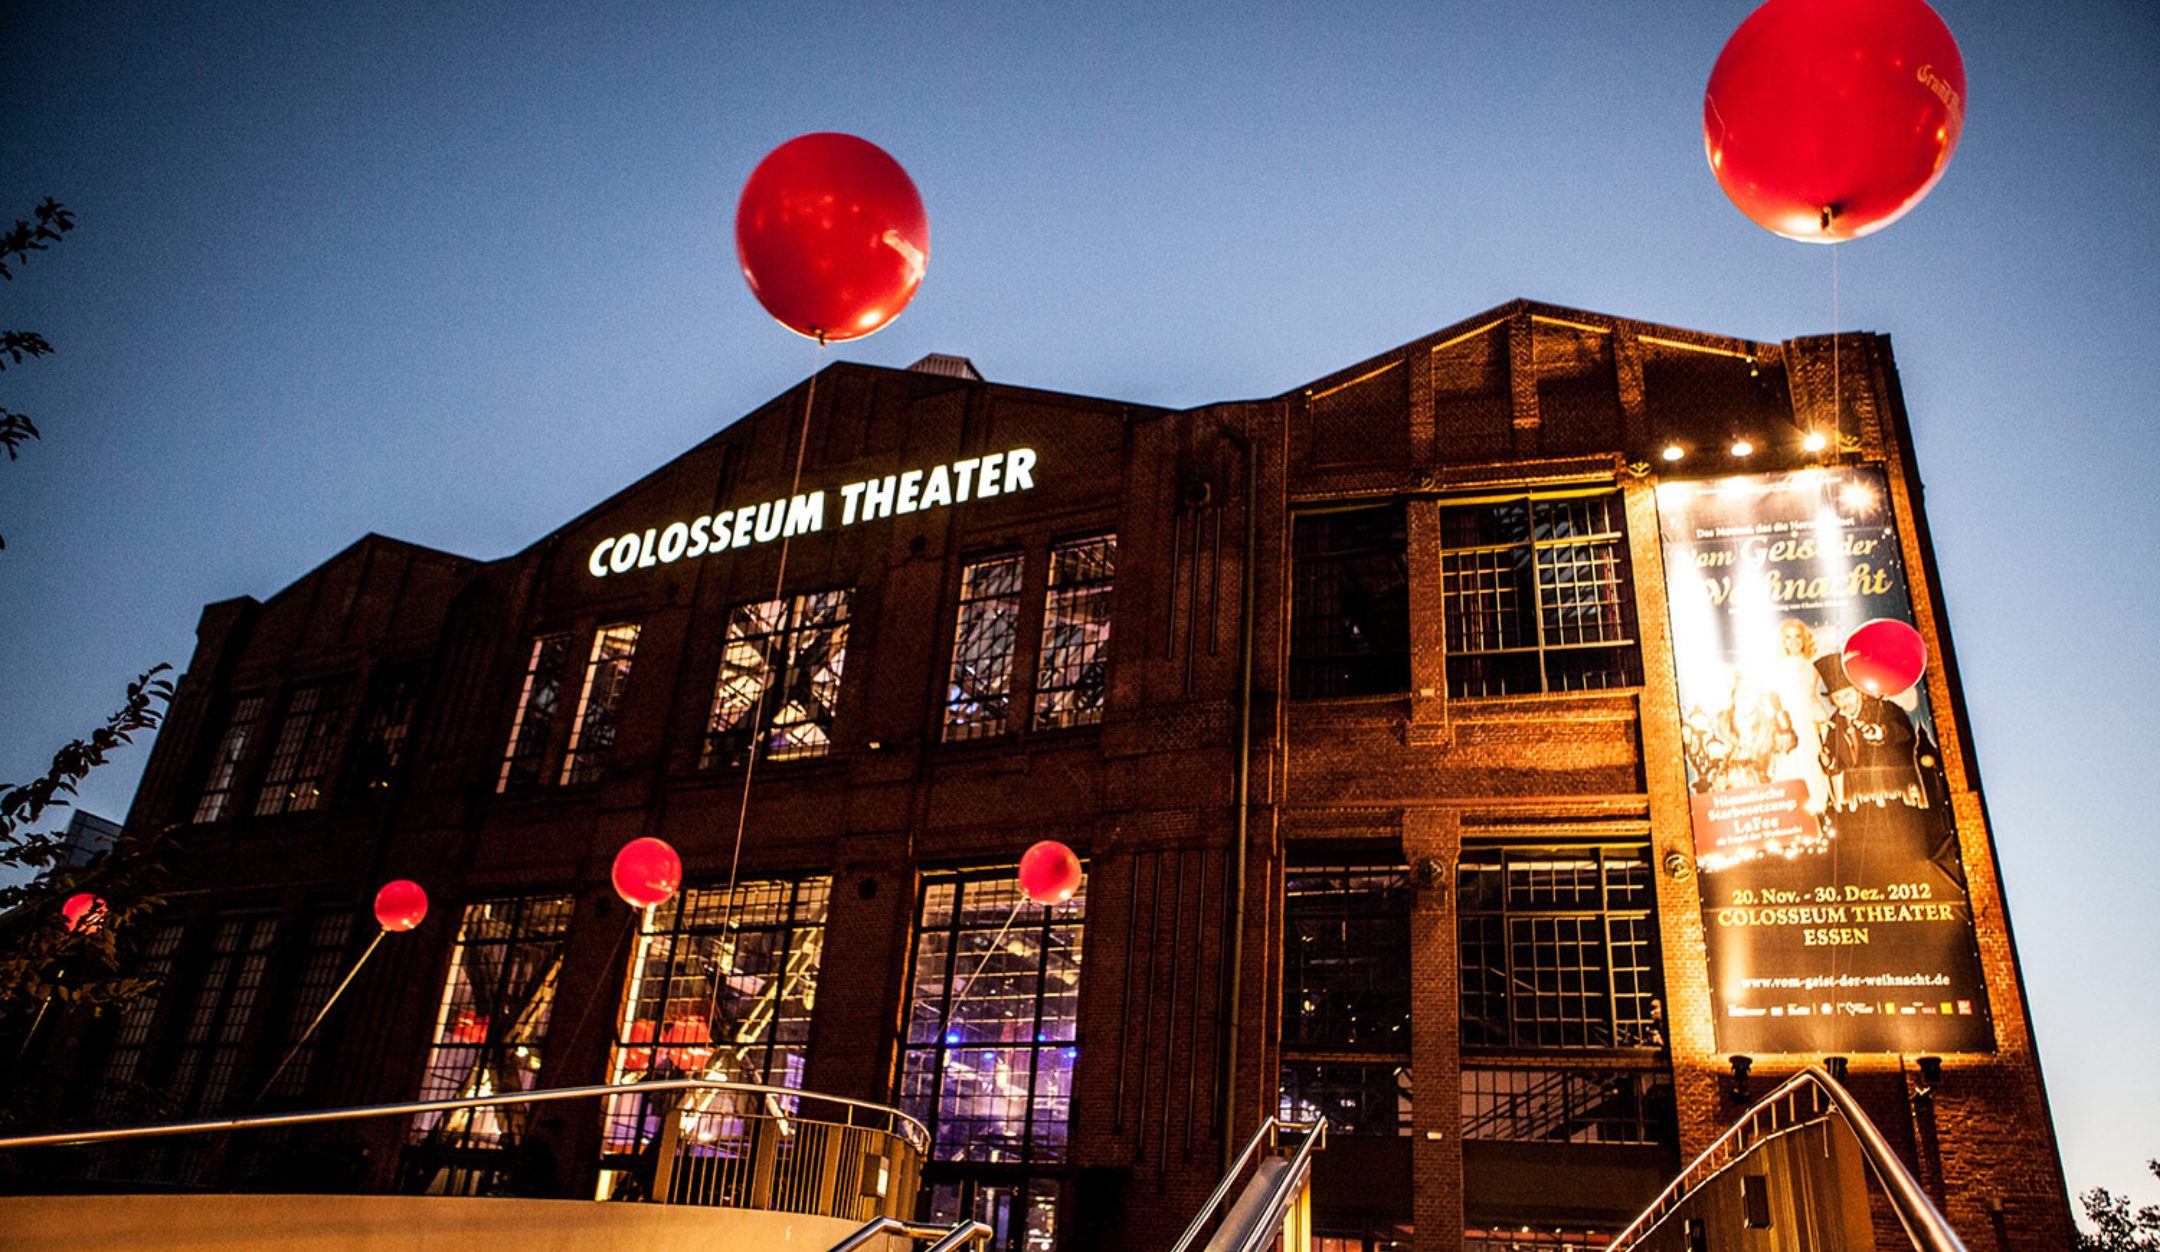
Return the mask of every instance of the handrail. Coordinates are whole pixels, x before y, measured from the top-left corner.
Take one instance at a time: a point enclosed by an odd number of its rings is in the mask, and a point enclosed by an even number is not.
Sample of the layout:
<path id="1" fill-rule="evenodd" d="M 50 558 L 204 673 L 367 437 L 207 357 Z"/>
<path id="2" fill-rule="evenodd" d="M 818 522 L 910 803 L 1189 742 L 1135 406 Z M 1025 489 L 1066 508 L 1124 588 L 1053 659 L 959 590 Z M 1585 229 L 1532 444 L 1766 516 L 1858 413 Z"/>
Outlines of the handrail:
<path id="1" fill-rule="evenodd" d="M 1678 1204 L 1753 1150 L 1753 1143 L 1707 1170 L 1705 1166 L 1753 1128 L 1757 1119 L 1805 1087 L 1829 1100 L 1830 1109 L 1804 1122 L 1778 1127 L 1756 1140 L 1758 1144 L 1820 1121 L 1834 1112 L 1853 1133 L 1914 1248 L 1924 1252 L 1967 1252 L 1964 1244 L 1844 1086 L 1823 1069 L 1810 1064 L 1756 1103 L 1679 1174 L 1607 1247 L 1606 1252 L 1626 1252 L 1674 1213 Z"/>
<path id="2" fill-rule="evenodd" d="M 1278 1116 L 1270 1116 L 1264 1120 L 1226 1171 L 1219 1182 L 1173 1247 L 1171 1252 L 1187 1252 L 1214 1213 L 1220 1208 L 1245 1166 L 1263 1142 L 1279 1130 L 1304 1130 L 1307 1136 L 1292 1161 L 1292 1176 L 1309 1156 L 1316 1140 L 1324 1143 L 1325 1118 L 1320 1118 L 1309 1125 L 1285 1122 Z"/>
<path id="3" fill-rule="evenodd" d="M 868 1221 L 827 1252 L 852 1252 L 880 1235 L 899 1233 L 913 1240 L 938 1239 L 928 1252 L 949 1252 L 954 1248 L 987 1239 L 995 1233 L 988 1225 L 979 1221 L 964 1221 L 950 1227 L 887 1216 Z"/>
<path id="4" fill-rule="evenodd" d="M 1253 1234 L 1235 1252 L 1255 1252 L 1270 1245 L 1282 1232 L 1281 1228 L 1287 1211 L 1306 1182 L 1312 1154 L 1325 1141 L 1326 1121 L 1322 1117 L 1305 1128 L 1305 1134 L 1269 1198 L 1262 1217 L 1252 1225 Z M 1298 1128 L 1285 1123 L 1286 1130 Z"/>
<path id="5" fill-rule="evenodd" d="M 956 1226 L 940 1240 L 932 1245 L 926 1252 L 955 1252 L 958 1248 L 987 1239 L 994 1234 L 993 1228 L 977 1220 L 962 1223 Z"/>
<path id="6" fill-rule="evenodd" d="M 848 1125 L 855 1125 L 853 1110 L 863 1109 L 885 1116 L 918 1150 L 927 1153 L 932 1138 L 922 1122 L 897 1109 L 867 1101 L 793 1088 L 705 1079 L 669 1079 L 663 1080 L 544 1089 L 494 1095 L 374 1105 L 96 1130 L 63 1131 L 0 1138 L 0 1149 L 94 1143 L 220 1131 L 300 1125 L 572 1099 L 615 1094 L 639 1095 L 684 1090 L 723 1091 L 826 1102 L 850 1108 Z"/>
<path id="7" fill-rule="evenodd" d="M 1252 1157 L 1264 1139 L 1271 1135 L 1280 1122 L 1279 1117 L 1270 1116 L 1261 1123 L 1238 1156 L 1228 1167 L 1219 1182 L 1173 1247 L 1171 1252 L 1186 1252 L 1204 1227 L 1210 1215 L 1219 1208 L 1248 1160 Z"/>

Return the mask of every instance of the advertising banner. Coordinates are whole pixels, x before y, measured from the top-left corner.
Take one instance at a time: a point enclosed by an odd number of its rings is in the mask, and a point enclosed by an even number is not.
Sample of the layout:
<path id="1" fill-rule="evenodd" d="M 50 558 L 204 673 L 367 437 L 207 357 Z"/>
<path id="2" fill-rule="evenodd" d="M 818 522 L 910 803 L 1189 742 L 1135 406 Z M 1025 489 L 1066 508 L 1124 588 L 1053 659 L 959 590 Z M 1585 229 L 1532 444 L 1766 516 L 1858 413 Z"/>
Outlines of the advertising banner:
<path id="1" fill-rule="evenodd" d="M 1886 691 L 1859 643 L 1849 673 L 1844 658 L 1855 631 L 1869 622 L 1912 624 L 1911 601 L 1884 474 L 1872 466 L 1660 484 L 1657 496 L 1718 1050 L 1741 1053 L 1992 1052 L 1993 1035 L 1947 786 L 1924 681 Z M 1878 624 L 1868 637 L 1909 630 Z"/>

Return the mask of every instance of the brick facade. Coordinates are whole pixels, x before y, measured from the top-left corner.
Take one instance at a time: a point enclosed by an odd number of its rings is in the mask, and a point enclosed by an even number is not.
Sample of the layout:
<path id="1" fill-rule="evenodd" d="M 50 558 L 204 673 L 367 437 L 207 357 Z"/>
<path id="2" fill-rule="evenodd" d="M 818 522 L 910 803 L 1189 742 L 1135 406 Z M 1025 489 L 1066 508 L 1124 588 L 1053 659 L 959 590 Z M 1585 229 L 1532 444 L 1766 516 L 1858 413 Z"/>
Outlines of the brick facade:
<path id="1" fill-rule="evenodd" d="M 1697 885 L 1654 875 L 1677 1143 L 1625 1161 L 1566 1143 L 1541 1153 L 1462 1141 L 1455 1091 L 1462 1062 L 1453 868 L 1467 840 L 1607 839 L 1648 845 L 1653 863 L 1692 848 L 1654 495 L 1667 442 L 1689 449 L 1679 474 L 1734 472 L 1725 444 L 1750 434 L 1749 472 L 1828 462 L 1887 466 L 1920 628 L 1939 663 L 1928 671 L 1994 1014 L 1995 1054 L 1952 1058 L 1925 1099 L 1913 1057 L 1855 1056 L 1851 1085 L 1974 1247 L 2067 1247 L 2070 1221 L 1887 339 L 1869 333 L 1761 344 L 1517 301 L 1278 397 L 1177 412 L 924 373 L 836 363 L 513 557 L 477 562 L 370 536 L 269 600 L 212 604 L 128 824 L 189 827 L 176 911 L 198 925 L 215 910 L 364 907 L 380 880 L 415 877 L 436 902 L 429 926 L 386 943 L 330 1026 L 337 1057 L 309 1094 L 340 1105 L 414 1096 L 460 902 L 542 891 L 576 896 L 542 1085 L 602 1081 L 631 918 L 606 886 L 611 854 L 632 837 L 659 835 L 681 851 L 691 883 L 829 871 L 833 898 L 805 1081 L 832 1093 L 895 1101 L 919 870 L 1009 863 L 1034 839 L 1064 839 L 1089 863 L 1087 915 L 1069 1157 L 1060 1166 L 1062 1249 L 1167 1247 L 1215 1182 L 1224 1158 L 1276 1104 L 1285 868 L 1309 849 L 1370 850 L 1411 868 L 1413 1133 L 1396 1143 L 1341 1146 L 1367 1178 L 1353 1217 L 1414 1227 L 1417 1252 L 1455 1252 L 1467 1225 L 1613 1226 L 1731 1120 L 1727 1059 L 1715 1050 Z M 1623 493 L 1643 681 L 1614 691 L 1461 699 L 1448 696 L 1437 537 L 1441 502 L 1473 493 L 1601 485 Z M 362 691 L 380 665 L 422 661 L 428 676 L 402 774 L 380 804 L 189 826 L 231 696 L 339 673 Z M 1370 500 L 1404 501 L 1409 538 L 1410 684 L 1400 695 L 1288 699 L 1292 512 Z M 852 587 L 848 652 L 829 756 L 754 768 L 698 768 L 728 606 L 767 598 Z M 594 578 L 587 566 L 602 539 L 761 500 L 1017 447 L 1036 451 L 1033 489 Z M 499 797 L 494 786 L 532 638 L 620 622 L 642 627 L 613 746 L 599 781 Z M 1106 531 L 1119 537 L 1107 695 L 1100 726 L 1040 731 L 1029 726 L 1050 545 Z M 971 743 L 940 742 L 962 565 L 1000 551 L 1024 561 L 1010 730 Z M 1244 932 L 1232 933 L 1241 714 L 1250 718 Z M 592 1170 L 599 1128 L 573 1117 L 564 1170 Z M 1804 1057 L 1760 1057 L 1752 1081 L 1762 1091 Z M 1820 458 L 1798 451 L 1802 429 L 1838 432 Z M 256 1038 L 242 1067 L 261 1074 L 277 1049 Z M 386 1177 L 397 1145 L 386 1128 L 373 1146 Z M 1324 1223 L 1332 1203 L 1324 1170 L 1315 1198 Z"/>

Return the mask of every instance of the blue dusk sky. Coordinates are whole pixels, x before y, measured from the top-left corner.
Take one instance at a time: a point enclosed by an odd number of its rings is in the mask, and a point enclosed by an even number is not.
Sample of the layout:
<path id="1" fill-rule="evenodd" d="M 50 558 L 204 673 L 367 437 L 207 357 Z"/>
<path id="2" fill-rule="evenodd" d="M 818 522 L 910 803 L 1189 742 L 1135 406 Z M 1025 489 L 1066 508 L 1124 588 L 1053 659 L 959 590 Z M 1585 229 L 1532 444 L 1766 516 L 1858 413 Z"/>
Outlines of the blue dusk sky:
<path id="1" fill-rule="evenodd" d="M 813 371 L 819 351 L 765 319 L 736 270 L 731 229 L 736 192 L 762 153 L 802 131 L 848 130 L 886 147 L 917 180 L 934 232 L 926 285 L 893 327 L 829 355 L 902 367 L 931 350 L 970 356 L 991 380 L 1173 406 L 1276 393 L 1517 296 L 1766 341 L 1833 330 L 1832 251 L 1773 238 L 1732 209 L 1706 168 L 1699 121 L 1704 82 L 1723 42 L 1752 6 L 1737 2 L 1198 6 L 855 5 L 11 4 L 0 22 L 0 214 L 22 216 L 45 194 L 77 211 L 80 229 L 0 287 L 0 326 L 44 332 L 58 354 L 0 372 L 0 405 L 31 415 L 46 433 L 0 475 L 0 779 L 23 780 L 118 702 L 125 679 L 156 661 L 186 664 L 201 604 L 270 594 L 370 531 L 485 559 L 512 553 Z M 1942 0 L 1969 74 L 1968 129 L 1945 178 L 1921 207 L 1883 233 L 1839 249 L 1837 326 L 1893 335 L 2069 1183 L 2160 1199 L 2141 1162 L 2159 1153 L 2160 822 L 2136 788 L 2155 771 L 2157 543 L 2139 519 L 2155 495 L 2160 385 L 2160 7 L 2126 0 L 2065 5 Z M 147 752 L 137 747 L 89 783 L 84 807 L 122 817 Z"/>

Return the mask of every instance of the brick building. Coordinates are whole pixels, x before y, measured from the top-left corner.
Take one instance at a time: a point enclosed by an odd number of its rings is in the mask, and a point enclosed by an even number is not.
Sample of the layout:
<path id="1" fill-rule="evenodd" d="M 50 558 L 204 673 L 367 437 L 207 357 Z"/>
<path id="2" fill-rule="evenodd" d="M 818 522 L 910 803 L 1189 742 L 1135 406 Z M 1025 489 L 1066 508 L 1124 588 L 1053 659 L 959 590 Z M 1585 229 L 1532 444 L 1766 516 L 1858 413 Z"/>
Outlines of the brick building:
<path id="1" fill-rule="evenodd" d="M 1516 301 L 1276 397 L 1176 411 L 985 382 L 954 357 L 904 371 L 838 362 L 510 558 L 481 562 L 370 535 L 269 599 L 213 603 L 128 824 L 185 828 L 183 882 L 145 950 L 164 994 L 82 1037 L 83 1090 L 158 1089 L 183 1113 L 230 1107 L 267 1078 L 369 933 L 368 898 L 387 878 L 417 879 L 435 902 L 427 925 L 391 938 L 265 1100 L 306 1107 L 609 1080 L 673 1066 L 896 1103 L 933 1128 L 925 1206 L 987 1213 L 1009 1248 L 1166 1247 L 1262 1116 L 1327 1114 L 1335 1129 L 1314 1181 L 1320 1230 L 1346 1248 L 1596 1247 L 1732 1119 L 1741 1094 L 1707 956 L 1703 829 L 1690 827 L 1705 751 L 1676 668 L 1659 487 L 1820 470 L 1877 474 L 1928 665 L 1929 775 L 1984 992 L 1958 1047 L 1848 1048 L 1850 1085 L 1974 1247 L 2067 1247 L 2070 1222 L 1887 338 L 1863 333 L 1763 344 Z M 374 1126 L 372 1169 L 411 1186 L 506 1149 L 518 1126 Z M 566 1189 L 605 1192 L 637 1147 L 632 1113 L 552 1127 Z M 686 861 L 686 891 L 638 918 L 609 889 L 610 858 L 633 837 L 664 837 Z M 1018 903 L 1011 866 L 1041 838 L 1068 842 L 1087 865 L 1082 894 L 1055 911 Z M 1831 1048 L 1752 1054 L 1754 1091 Z"/>

